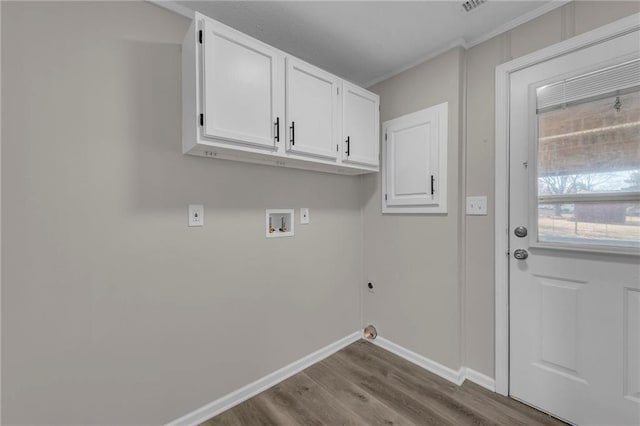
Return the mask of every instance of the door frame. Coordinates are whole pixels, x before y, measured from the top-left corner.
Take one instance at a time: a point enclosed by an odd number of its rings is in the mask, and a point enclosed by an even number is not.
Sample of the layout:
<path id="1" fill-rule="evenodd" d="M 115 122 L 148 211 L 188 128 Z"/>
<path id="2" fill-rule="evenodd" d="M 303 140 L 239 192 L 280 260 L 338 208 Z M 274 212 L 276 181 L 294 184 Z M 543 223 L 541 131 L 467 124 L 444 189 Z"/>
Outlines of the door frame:
<path id="1" fill-rule="evenodd" d="M 520 70 L 537 64 L 640 29 L 640 13 L 621 19 L 588 32 L 497 66 L 495 76 L 495 254 L 495 392 L 504 395 L 509 395 L 509 246 L 509 150 L 510 74 Z"/>

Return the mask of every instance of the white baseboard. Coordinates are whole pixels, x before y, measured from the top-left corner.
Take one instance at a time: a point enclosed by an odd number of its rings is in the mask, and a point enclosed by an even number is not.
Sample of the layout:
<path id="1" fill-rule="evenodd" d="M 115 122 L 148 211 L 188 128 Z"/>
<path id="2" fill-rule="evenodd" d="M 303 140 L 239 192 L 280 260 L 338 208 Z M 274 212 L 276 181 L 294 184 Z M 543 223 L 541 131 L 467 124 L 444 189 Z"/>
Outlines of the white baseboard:
<path id="1" fill-rule="evenodd" d="M 322 348 L 317 351 L 247 385 L 210 403 L 187 414 L 167 424 L 167 426 L 195 426 L 240 403 L 256 395 L 329 356 L 352 343 L 362 338 L 362 331 L 357 331 L 341 339 Z"/>
<path id="2" fill-rule="evenodd" d="M 362 338 L 362 331 L 357 331 L 315 352 L 249 384 L 169 423 L 165 426 L 195 426 L 252 397 L 333 354 L 341 349 Z M 465 380 L 469 380 L 495 393 L 495 380 L 470 368 L 462 367 L 458 370 L 454 370 L 381 337 L 377 337 L 372 343 L 417 365 L 457 385 L 461 385 Z"/>
<path id="3" fill-rule="evenodd" d="M 461 385 L 465 380 L 469 380 L 495 393 L 495 381 L 494 379 L 467 367 L 462 367 L 457 370 L 454 370 L 428 358 L 403 347 L 384 338 L 379 337 L 371 342 L 384 349 L 389 351 L 451 382 L 457 385 Z"/>
<path id="4" fill-rule="evenodd" d="M 474 370 L 469 368 L 465 368 L 465 378 L 493 392 L 496 390 L 495 383 L 495 379 L 478 372 Z"/>
<path id="5" fill-rule="evenodd" d="M 372 343 L 409 361 L 437 375 L 458 385 L 460 385 L 465 381 L 464 368 L 454 370 L 439 363 L 423 356 L 381 337 L 377 337 Z"/>

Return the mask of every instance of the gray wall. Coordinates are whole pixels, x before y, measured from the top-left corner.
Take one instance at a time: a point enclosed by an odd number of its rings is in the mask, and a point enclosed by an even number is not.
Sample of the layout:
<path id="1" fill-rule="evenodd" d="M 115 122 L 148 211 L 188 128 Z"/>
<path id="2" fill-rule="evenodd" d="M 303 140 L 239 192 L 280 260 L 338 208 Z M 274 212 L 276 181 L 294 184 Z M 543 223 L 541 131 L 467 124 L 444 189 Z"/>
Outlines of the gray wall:
<path id="1" fill-rule="evenodd" d="M 365 276 L 376 283 L 375 293 L 363 292 L 364 322 L 373 322 L 382 336 L 453 369 L 463 365 L 491 377 L 494 373 L 494 183 L 495 69 L 497 65 L 640 11 L 639 2 L 599 2 L 583 1 L 570 3 L 463 52 L 454 49 L 369 88 L 381 96 L 381 122 L 449 100 L 449 212 L 446 216 L 382 215 L 380 211 L 380 175 L 363 178 L 365 259 Z M 488 195 L 488 216 L 460 216 L 465 206 L 459 201 L 468 195 Z M 462 96 L 466 100 L 461 107 L 457 100 Z"/>
<path id="2" fill-rule="evenodd" d="M 147 3 L 9 3 L 3 2 L 2 25 L 2 351 L 2 424 L 160 424 L 183 415 L 359 329 L 359 287 L 362 276 L 360 178 L 183 156 L 181 150 L 180 43 L 189 23 L 186 19 Z M 264 208 L 310 208 L 311 225 L 297 226 L 295 238 L 265 239 Z M 205 204 L 205 228 L 187 228 L 188 203 Z"/>
<path id="3" fill-rule="evenodd" d="M 459 215 L 460 177 L 460 115 L 462 79 L 463 49 L 457 48 L 369 88 L 381 97 L 381 122 L 444 102 L 449 102 L 448 131 L 447 195 L 448 213 L 435 215 L 409 215 L 381 214 L 381 174 L 368 175 L 363 178 L 364 259 L 366 277 L 375 282 L 375 293 L 363 292 L 364 320 L 375 324 L 381 336 L 456 370 L 460 367 L 460 260 L 460 219 Z"/>
<path id="4" fill-rule="evenodd" d="M 488 216 L 468 216 L 463 233 L 465 237 L 463 273 L 465 277 L 464 292 L 465 308 L 463 313 L 464 349 L 463 363 L 468 367 L 492 377 L 494 373 L 494 300 L 494 189 L 495 67 L 500 64 L 640 11 L 640 2 L 603 2 L 579 1 L 570 3 L 540 17 L 468 50 L 466 54 L 466 89 L 467 93 L 466 112 L 466 150 L 465 186 L 467 195 L 488 195 L 489 207 Z"/>
<path id="5" fill-rule="evenodd" d="M 146 3 L 2 3 L 2 422 L 6 424 L 155 424 L 172 420 L 356 330 L 360 325 L 359 297 L 364 277 L 376 281 L 375 294 L 362 293 L 363 320 L 376 323 L 382 336 L 454 369 L 464 365 L 493 376 L 493 249 L 494 73 L 495 65 L 638 11 L 639 2 L 574 2 L 464 52 L 457 48 L 373 87 L 381 96 L 383 121 L 448 100 L 449 104 L 449 214 L 436 216 L 381 216 L 379 174 L 356 178 L 182 156 L 180 152 L 180 45 L 188 20 Z M 295 238 L 266 240 L 263 235 L 264 207 L 311 208 L 311 225 L 297 226 Z M 466 195 L 489 195 L 488 217 L 462 217 L 460 199 Z M 187 229 L 186 207 L 188 203 L 204 203 L 206 227 Z"/>

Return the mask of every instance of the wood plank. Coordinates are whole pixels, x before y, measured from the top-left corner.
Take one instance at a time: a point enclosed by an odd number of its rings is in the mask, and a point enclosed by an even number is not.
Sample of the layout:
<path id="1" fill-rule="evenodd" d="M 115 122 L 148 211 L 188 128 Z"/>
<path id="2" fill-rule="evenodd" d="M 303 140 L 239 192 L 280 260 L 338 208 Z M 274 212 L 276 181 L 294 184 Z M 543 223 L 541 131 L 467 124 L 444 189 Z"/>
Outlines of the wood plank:
<path id="1" fill-rule="evenodd" d="M 526 424 L 534 424 L 556 426 L 565 425 L 567 424 L 547 414 L 529 406 L 511 398 L 503 396 L 493 392 L 490 392 L 478 385 L 467 380 L 460 389 L 461 398 L 467 399 L 465 395 L 473 395 L 476 403 L 489 413 L 501 412 L 508 413 L 515 417 L 518 416 Z"/>
<path id="2" fill-rule="evenodd" d="M 487 390 L 474 383 L 467 381 L 460 387 L 420 367 L 368 342 L 362 340 L 342 350 L 352 358 L 366 363 L 371 369 L 376 367 L 376 359 L 386 361 L 388 367 L 394 368 L 408 375 L 406 376 L 399 376 L 406 386 L 428 395 L 423 386 L 433 386 L 444 394 L 449 396 L 448 404 L 453 404 L 452 408 L 462 413 L 470 411 L 487 423 L 522 425 L 538 424 L 549 425 L 561 425 L 565 424 L 550 416 L 507 397 L 502 396 Z M 380 370 L 381 374 L 386 370 Z M 464 418 L 459 420 L 464 422 Z M 456 407 L 459 403 L 460 407 Z"/>
<path id="3" fill-rule="evenodd" d="M 362 348 L 356 348 L 353 353 L 346 351 L 335 356 L 344 357 L 345 361 L 356 362 L 365 366 L 374 375 L 384 377 L 386 385 L 397 391 L 405 393 L 417 401 L 426 405 L 438 415 L 452 424 L 461 425 L 491 425 L 498 424 L 489 417 L 481 415 L 457 399 L 453 390 L 449 392 L 441 390 L 438 383 L 405 373 L 395 368 L 395 364 L 391 364 L 371 356 L 364 352 L 360 352 Z M 399 358 L 396 363 L 409 362 Z"/>
<path id="4" fill-rule="evenodd" d="M 390 386 L 386 377 L 371 372 L 355 363 L 351 362 L 343 353 L 339 352 L 329 358 L 325 359 L 326 364 L 340 372 L 342 375 L 362 388 L 379 400 L 399 413 L 399 414 L 417 424 L 428 424 L 449 425 L 454 423 L 440 415 L 431 408 L 394 387 Z"/>
<path id="5" fill-rule="evenodd" d="M 272 388 L 273 392 L 269 392 L 265 395 L 275 406 L 293 408 L 291 415 L 298 424 L 355 425 L 362 425 L 362 419 L 344 407 L 329 393 L 321 387 L 303 372 L 301 372 Z"/>
<path id="6" fill-rule="evenodd" d="M 272 426 L 284 424 L 291 422 L 291 418 L 287 416 L 285 412 L 279 410 L 270 403 L 265 396 L 265 392 L 258 395 L 240 404 L 233 409 L 234 414 L 237 419 L 237 424 L 244 425 L 259 425 Z"/>
<path id="7" fill-rule="evenodd" d="M 413 423 L 396 412 L 378 400 L 362 388 L 344 378 L 340 372 L 335 370 L 323 362 L 321 362 L 306 369 L 304 373 L 326 390 L 343 405 L 358 415 L 362 420 L 363 424 L 374 425 L 415 425 Z"/>
<path id="8" fill-rule="evenodd" d="M 365 340 L 360 340 L 342 350 L 345 352 L 359 359 L 369 359 L 365 357 L 374 357 L 382 360 L 408 375 L 418 377 L 443 392 L 454 393 L 459 387 L 455 384 L 412 363 L 388 351 Z"/>
<path id="9" fill-rule="evenodd" d="M 313 425 L 502 425 L 545 425 L 552 426 L 565 425 L 561 421 L 512 399 L 496 394 L 468 381 L 460 387 L 367 341 L 361 340 L 258 395 L 206 422 L 201 426 Z"/>
<path id="10" fill-rule="evenodd" d="M 296 378 L 299 375 L 295 375 L 290 378 L 278 384 L 263 393 L 263 397 L 268 403 L 276 409 L 287 414 L 292 420 L 292 424 L 307 424 L 311 426 L 323 424 L 322 420 L 312 413 L 308 413 L 305 406 L 299 400 L 291 390 L 291 386 L 286 383 Z"/>
<path id="11" fill-rule="evenodd" d="M 235 415 L 234 409 L 230 409 L 216 416 L 201 424 L 200 426 L 236 426 L 240 424 L 238 419 Z"/>

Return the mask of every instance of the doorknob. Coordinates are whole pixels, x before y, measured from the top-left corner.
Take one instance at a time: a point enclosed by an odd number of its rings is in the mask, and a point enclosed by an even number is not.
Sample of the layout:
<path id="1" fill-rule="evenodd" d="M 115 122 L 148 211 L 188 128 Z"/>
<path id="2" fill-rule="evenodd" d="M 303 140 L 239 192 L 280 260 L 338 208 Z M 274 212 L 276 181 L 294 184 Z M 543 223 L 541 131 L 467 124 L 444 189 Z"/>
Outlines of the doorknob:
<path id="1" fill-rule="evenodd" d="M 517 237 L 522 238 L 526 237 L 528 232 L 527 233 L 527 228 L 523 226 L 519 226 L 514 229 L 514 233 Z"/>
<path id="2" fill-rule="evenodd" d="M 527 250 L 523 249 L 516 249 L 513 254 L 516 259 L 519 260 L 524 260 L 528 258 L 528 254 Z"/>

